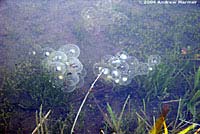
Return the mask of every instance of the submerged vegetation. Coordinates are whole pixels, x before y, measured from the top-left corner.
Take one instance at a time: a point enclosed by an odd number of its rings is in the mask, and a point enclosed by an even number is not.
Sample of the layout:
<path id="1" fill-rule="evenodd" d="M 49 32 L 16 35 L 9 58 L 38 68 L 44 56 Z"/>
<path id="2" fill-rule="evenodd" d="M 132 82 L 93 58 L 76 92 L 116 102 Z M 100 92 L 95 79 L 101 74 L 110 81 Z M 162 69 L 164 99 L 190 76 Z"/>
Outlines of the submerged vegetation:
<path id="1" fill-rule="evenodd" d="M 169 133 L 178 133 L 183 134 L 189 132 L 187 131 L 193 132 L 197 131 L 199 124 L 197 124 L 200 120 L 199 114 L 200 82 L 200 68 L 192 61 L 179 57 L 182 55 L 178 54 L 176 56 L 161 63 L 151 72 L 146 76 L 138 76 L 133 79 L 138 83 L 138 89 L 134 93 L 138 93 L 139 96 L 145 96 L 142 98 L 138 98 L 137 101 L 133 101 L 129 95 L 124 103 L 124 104 L 119 115 L 119 117 L 107 101 L 107 113 L 102 110 L 98 103 L 98 97 L 97 99 L 93 96 L 94 104 L 100 111 L 105 123 L 103 129 L 99 130 L 103 133 L 115 133 L 119 134 L 134 133 L 147 133 L 156 134 L 162 131 L 166 134 Z M 44 133 L 47 131 L 51 132 L 58 131 L 61 133 L 69 133 L 72 126 L 75 115 L 74 107 L 75 103 L 69 103 L 72 98 L 68 93 L 64 93 L 59 87 L 56 87 L 52 81 L 52 76 L 39 65 L 34 64 L 30 61 L 25 61 L 16 65 L 11 72 L 5 69 L 1 69 L 3 76 L 1 88 L 1 132 L 10 132 L 10 128 L 13 124 L 12 120 L 14 117 L 21 116 L 17 111 L 22 111 L 24 112 L 29 111 L 33 114 L 37 111 L 41 104 L 40 113 L 36 112 L 36 129 L 37 133 Z M 158 117 L 156 121 L 154 116 L 158 116 L 162 104 L 166 104 L 170 106 L 169 114 L 166 118 L 166 114 L 162 116 Z M 80 123 L 75 130 L 79 132 L 83 130 L 84 124 L 81 128 Z M 52 110 L 51 114 L 47 111 L 45 116 L 42 113 L 42 106 L 45 110 Z M 142 105 L 143 109 L 137 106 L 138 100 L 143 101 Z M 84 118 L 80 110 L 80 116 L 79 123 Z M 159 102 L 152 107 L 150 105 L 155 103 L 153 102 Z M 19 133 L 23 132 L 22 128 L 19 128 Z M 182 88 L 181 92 L 176 90 L 180 90 L 180 86 Z M 152 116 L 155 123 L 150 123 L 154 121 L 152 121 Z M 59 116 L 61 112 L 65 114 Z M 76 95 L 76 91 L 72 94 Z M 177 105 L 170 105 L 175 103 Z M 45 118 L 49 115 L 48 119 Z M 33 129 L 34 125 L 30 128 Z M 93 85 L 92 90 L 94 87 L 94 83 Z M 150 108 L 151 110 L 147 112 Z"/>
<path id="2" fill-rule="evenodd" d="M 79 134 L 94 134 L 98 133 L 105 134 L 174 134 L 198 134 L 200 130 L 200 46 L 199 4 L 196 8 L 193 4 L 191 9 L 186 7 L 166 5 L 150 5 L 146 6 L 137 4 L 130 0 L 125 1 L 115 0 L 108 0 L 114 2 L 114 6 L 107 4 L 107 0 L 100 0 L 89 7 L 79 2 L 60 0 L 57 4 L 46 0 L 41 3 L 29 2 L 25 5 L 20 2 L 16 4 L 8 0 L 8 3 L 1 1 L 3 6 L 10 6 L 7 8 L 2 8 L 0 3 L 0 13 L 5 12 L 6 20 L 5 29 L 0 32 L 1 43 L 5 46 L 9 44 L 8 64 L 11 62 L 11 66 L 6 64 L 0 67 L 0 133 L 5 134 L 10 133 L 27 134 L 25 133 L 50 134 L 67 134 L 72 133 Z M 66 44 L 67 40 L 70 42 L 76 42 L 78 49 L 78 55 L 82 64 L 69 64 L 74 70 L 78 67 L 87 69 L 87 78 L 85 72 L 79 72 L 81 84 L 86 83 L 81 89 L 77 82 L 71 91 L 64 92 L 62 86 L 58 86 L 55 79 L 54 74 L 49 73 L 47 69 L 44 69 L 41 63 L 41 59 L 34 53 L 23 52 L 18 52 L 19 47 L 32 49 L 36 44 L 59 47 L 58 45 Z M 121 62 L 119 67 L 125 67 L 124 65 L 129 63 L 134 71 L 135 64 L 134 57 L 137 57 L 139 66 L 137 70 L 148 61 L 150 55 L 158 55 L 159 59 L 159 63 L 150 70 L 144 74 L 136 75 L 134 73 L 129 77 L 125 77 L 120 85 L 118 79 L 113 85 L 113 80 L 109 80 L 110 76 L 105 73 L 103 76 L 100 75 L 102 70 L 97 70 L 98 76 L 96 80 L 91 67 L 96 63 L 110 64 L 112 55 L 116 55 L 118 50 L 122 50 L 134 58 L 129 62 Z M 20 19 L 28 19 L 27 24 L 22 25 Z M 118 68 L 118 64 L 114 69 L 122 69 L 118 72 L 123 74 L 124 68 Z M 63 70 L 60 68 L 52 68 L 59 72 Z M 19 10 L 21 15 L 13 13 Z M 70 85 L 67 81 L 65 88 Z M 126 71 L 130 71 L 129 64 Z M 114 59 L 112 66 L 117 62 Z M 58 61 L 63 59 L 58 56 Z M 91 85 L 90 90 L 85 90 Z M 13 23 L 12 17 L 16 19 Z M 68 49 L 66 45 L 63 49 Z M 107 62 L 102 62 L 101 58 Z M 62 64 L 66 63 L 65 59 Z M 48 24 L 50 20 L 52 23 Z"/>

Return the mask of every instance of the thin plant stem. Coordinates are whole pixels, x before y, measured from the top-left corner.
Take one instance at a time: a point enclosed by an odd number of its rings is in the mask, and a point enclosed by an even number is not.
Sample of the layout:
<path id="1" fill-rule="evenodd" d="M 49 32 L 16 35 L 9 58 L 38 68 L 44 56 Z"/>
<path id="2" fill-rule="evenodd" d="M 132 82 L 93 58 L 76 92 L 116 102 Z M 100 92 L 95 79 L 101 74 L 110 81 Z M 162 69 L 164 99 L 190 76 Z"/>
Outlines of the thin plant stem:
<path id="1" fill-rule="evenodd" d="M 97 101 L 94 95 L 92 93 L 92 95 L 94 99 L 94 101 L 96 104 L 101 113 L 102 114 L 105 121 L 109 126 L 109 127 L 113 128 L 113 125 L 110 119 L 106 113 L 104 113 L 102 109 L 97 102 Z"/>
<path id="2" fill-rule="evenodd" d="M 104 70 L 104 68 L 99 74 L 92 84 L 91 85 L 86 95 L 85 96 L 85 97 L 82 102 L 80 106 L 76 116 L 71 130 L 71 134 L 73 134 L 76 123 L 80 113 L 84 104 L 86 100 L 93 88 L 95 84 L 102 74 Z"/>
<path id="3" fill-rule="evenodd" d="M 146 125 L 150 128 L 151 128 L 151 125 L 141 116 L 136 112 L 136 115 L 142 120 L 143 120 Z"/>
<path id="4" fill-rule="evenodd" d="M 151 122 L 149 122 L 149 119 L 146 113 L 141 109 L 139 110 L 142 112 L 144 120 L 145 118 L 147 123 L 148 122 L 151 126 Z"/>
<path id="5" fill-rule="evenodd" d="M 146 111 L 146 106 L 145 101 L 146 100 L 142 99 L 143 103 L 143 109 L 145 113 Z"/>
<path id="6" fill-rule="evenodd" d="M 177 111 L 177 115 L 175 121 L 173 129 L 174 128 L 175 128 L 179 117 L 181 105 L 181 97 L 179 100 L 178 110 Z"/>
<path id="7" fill-rule="evenodd" d="M 130 95 L 128 95 L 128 97 L 126 99 L 121 112 L 119 117 L 118 124 L 119 129 L 120 127 L 120 126 L 123 114 L 128 101 L 130 97 Z"/>
<path id="8" fill-rule="evenodd" d="M 178 100 L 174 100 L 164 101 L 161 103 L 168 103 L 179 102 L 180 100 L 181 99 L 176 99 Z"/>
<path id="9" fill-rule="evenodd" d="M 40 119 L 40 123 L 41 123 L 43 118 L 42 115 L 42 104 L 40 107 L 39 117 Z M 41 134 L 44 134 L 44 131 L 43 124 L 41 124 Z"/>
<path id="10" fill-rule="evenodd" d="M 38 111 L 36 109 L 36 124 L 38 127 L 39 123 Z M 40 130 L 38 129 L 37 128 L 37 133 L 40 134 Z"/>
<path id="11" fill-rule="evenodd" d="M 184 120 L 180 119 L 178 119 L 186 123 L 191 124 L 195 124 L 196 126 L 200 126 L 200 124 L 191 122 L 189 121 Z"/>
<path id="12" fill-rule="evenodd" d="M 64 134 L 65 125 L 63 121 L 62 124 L 62 126 L 60 126 L 60 132 L 61 130 L 60 134 Z"/>
<path id="13" fill-rule="evenodd" d="M 153 116 L 153 126 L 155 126 L 156 122 L 155 116 Z"/>
<path id="14" fill-rule="evenodd" d="M 42 126 L 40 125 L 44 123 L 44 122 L 50 114 L 51 112 L 51 110 L 49 110 L 42 120 L 36 127 L 33 131 L 32 134 L 33 134 Z"/>
<path id="15" fill-rule="evenodd" d="M 44 122 L 45 134 L 48 134 L 49 133 L 47 125 L 47 121 Z"/>

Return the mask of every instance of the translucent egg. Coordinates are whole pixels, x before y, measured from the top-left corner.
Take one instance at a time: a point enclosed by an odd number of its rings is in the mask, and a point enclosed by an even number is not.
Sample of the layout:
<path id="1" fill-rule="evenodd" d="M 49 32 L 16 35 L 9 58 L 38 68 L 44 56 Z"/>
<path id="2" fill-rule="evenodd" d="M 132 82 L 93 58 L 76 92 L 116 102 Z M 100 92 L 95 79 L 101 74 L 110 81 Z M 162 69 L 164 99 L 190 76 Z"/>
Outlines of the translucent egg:
<path id="1" fill-rule="evenodd" d="M 146 63 L 139 63 L 136 71 L 136 75 L 147 75 L 149 71 L 149 65 Z"/>
<path id="2" fill-rule="evenodd" d="M 120 82 L 120 78 L 115 78 L 117 79 L 113 79 L 113 80 L 115 84 L 119 84 Z"/>
<path id="3" fill-rule="evenodd" d="M 43 59 L 45 60 L 42 60 L 41 64 L 44 69 L 49 70 L 50 70 L 50 66 L 49 65 L 53 62 L 47 59 Z"/>
<path id="4" fill-rule="evenodd" d="M 112 76 L 113 75 L 110 74 L 106 75 L 107 76 L 103 79 L 108 82 L 112 82 Z"/>
<path id="5" fill-rule="evenodd" d="M 123 51 L 119 52 L 115 55 L 118 56 L 122 61 L 126 61 L 127 60 L 129 55 L 128 54 L 127 52 Z"/>
<path id="6" fill-rule="evenodd" d="M 125 62 L 123 62 L 117 67 L 115 68 L 117 69 L 122 73 L 127 73 L 129 69 L 129 65 Z"/>
<path id="7" fill-rule="evenodd" d="M 113 17 L 112 15 L 112 20 L 114 24 L 119 25 L 123 25 L 127 23 L 128 22 L 128 18 L 125 14 L 118 12 L 114 12 Z"/>
<path id="8" fill-rule="evenodd" d="M 156 65 L 160 64 L 161 60 L 161 57 L 158 55 L 150 55 L 148 58 L 148 64 L 151 65 Z"/>
<path id="9" fill-rule="evenodd" d="M 149 71 L 153 71 L 155 67 L 155 65 L 149 65 L 148 63 L 148 69 Z"/>
<path id="10" fill-rule="evenodd" d="M 78 84 L 79 80 L 79 75 L 76 73 L 65 73 L 64 77 L 65 85 L 72 86 L 76 86 L 74 85 Z"/>
<path id="11" fill-rule="evenodd" d="M 95 63 L 93 66 L 93 71 L 95 75 L 97 75 L 102 71 L 104 66 L 106 66 L 106 64 L 104 63 Z"/>
<path id="12" fill-rule="evenodd" d="M 88 7 L 84 8 L 81 12 L 81 15 L 84 20 L 86 21 L 96 19 L 97 15 L 96 17 L 97 11 L 94 7 Z"/>
<path id="13" fill-rule="evenodd" d="M 118 57 L 113 57 L 108 61 L 109 63 L 109 64 L 115 68 L 119 67 L 122 63 L 122 59 L 121 61 Z"/>
<path id="14" fill-rule="evenodd" d="M 60 62 L 65 63 L 67 60 L 68 59 L 65 53 L 60 51 L 54 51 L 49 55 L 48 60 L 49 60 L 53 62 Z"/>
<path id="15" fill-rule="evenodd" d="M 130 78 L 134 78 L 137 74 L 138 75 L 137 71 L 137 67 L 133 69 L 129 69 L 128 72 L 127 72 Z"/>
<path id="16" fill-rule="evenodd" d="M 84 78 L 87 74 L 87 72 L 85 68 L 83 68 L 81 72 L 77 72 L 79 76 L 83 77 Z"/>
<path id="17" fill-rule="evenodd" d="M 126 60 L 129 66 L 129 68 L 128 73 L 131 78 L 133 78 L 137 75 L 137 71 L 139 63 L 138 59 L 137 58 L 133 56 L 129 56 L 127 60 Z"/>
<path id="18" fill-rule="evenodd" d="M 92 22 L 88 22 L 84 23 L 84 28 L 85 26 L 86 31 L 90 32 L 94 34 L 99 33 L 101 30 L 101 26 L 97 24 L 97 23 L 94 19 Z"/>
<path id="19" fill-rule="evenodd" d="M 67 61 L 68 62 L 65 62 L 66 67 L 67 65 L 67 70 L 70 72 L 74 73 L 74 72 L 78 73 L 82 71 L 83 70 L 83 66 L 81 62 L 79 61 L 80 60 L 74 57 L 70 57 Z"/>
<path id="20" fill-rule="evenodd" d="M 129 69 L 133 69 L 137 67 L 139 63 L 138 59 L 137 58 L 133 56 L 129 56 L 127 60 L 126 60 L 129 66 Z"/>
<path id="21" fill-rule="evenodd" d="M 103 67 L 102 66 L 103 70 L 101 77 L 106 81 L 109 82 L 111 82 L 112 79 L 111 72 L 113 69 L 113 67 L 107 64 L 106 63 Z"/>
<path id="22" fill-rule="evenodd" d="M 97 9 L 103 11 L 108 10 L 112 10 L 112 0 L 101 0 L 96 3 L 96 7 L 99 8 Z"/>
<path id="23" fill-rule="evenodd" d="M 121 76 L 121 74 L 119 70 L 115 69 L 111 71 L 111 76 L 113 81 L 116 81 L 120 80 Z"/>
<path id="24" fill-rule="evenodd" d="M 128 74 L 122 74 L 120 80 L 119 85 L 129 85 L 131 83 L 132 79 Z"/>
<path id="25" fill-rule="evenodd" d="M 122 0 L 113 0 L 111 1 L 115 4 L 119 4 Z"/>
<path id="26" fill-rule="evenodd" d="M 121 80 L 121 72 L 119 70 L 115 69 L 111 71 L 111 74 L 112 80 L 114 83 L 115 84 L 120 84 Z"/>
<path id="27" fill-rule="evenodd" d="M 106 67 L 103 68 L 103 73 L 101 74 L 108 75 L 110 73 L 110 69 Z"/>
<path id="28" fill-rule="evenodd" d="M 49 64 L 47 68 L 49 69 L 50 73 L 51 73 L 57 76 L 57 75 L 64 74 L 66 71 L 66 67 L 64 63 L 60 62 L 49 62 Z"/>
<path id="29" fill-rule="evenodd" d="M 102 74 L 100 78 L 102 79 L 98 80 L 106 84 L 109 84 L 113 82 L 112 77 L 110 74 L 106 75 Z"/>
<path id="30" fill-rule="evenodd" d="M 101 77 L 102 78 L 106 81 L 110 81 L 112 77 L 111 76 L 111 71 L 113 68 L 113 67 L 107 64 L 103 63 L 95 63 L 93 67 L 93 71 L 95 75 L 97 75 L 102 71 L 103 71 Z"/>
<path id="31" fill-rule="evenodd" d="M 84 86 L 84 77 L 80 77 L 80 79 L 76 86 L 78 88 L 80 88 Z"/>
<path id="32" fill-rule="evenodd" d="M 53 82 L 54 86 L 58 87 L 62 87 L 64 83 L 64 75 L 62 74 L 57 74 L 59 75 L 54 75 L 54 77 L 52 77 L 51 81 Z"/>
<path id="33" fill-rule="evenodd" d="M 104 57 L 100 60 L 102 61 L 100 62 L 109 63 L 107 62 L 113 58 L 115 57 L 112 55 L 107 55 L 103 56 Z"/>
<path id="34" fill-rule="evenodd" d="M 102 27 L 106 27 L 107 25 L 112 24 L 111 20 L 110 19 L 111 14 L 109 12 L 103 11 L 104 12 L 99 12 L 98 16 L 99 14 L 98 19 L 99 20 L 97 20 L 99 25 Z"/>
<path id="35" fill-rule="evenodd" d="M 74 44 L 67 44 L 63 46 L 58 49 L 60 51 L 64 52 L 65 53 L 67 57 L 76 57 L 77 58 L 80 54 L 80 50 L 78 46 Z"/>
<path id="36" fill-rule="evenodd" d="M 69 93 L 73 92 L 76 88 L 76 86 L 70 86 L 66 85 L 64 86 L 60 89 L 64 92 Z"/>
<path id="37" fill-rule="evenodd" d="M 41 56 L 42 58 L 46 58 L 50 56 L 51 53 L 55 51 L 54 49 L 49 47 L 44 47 L 46 48 L 42 48 Z"/>
<path id="38" fill-rule="evenodd" d="M 38 56 L 41 51 L 41 49 L 42 49 L 40 45 L 32 45 L 29 47 L 28 54 L 28 55 L 33 56 Z"/>

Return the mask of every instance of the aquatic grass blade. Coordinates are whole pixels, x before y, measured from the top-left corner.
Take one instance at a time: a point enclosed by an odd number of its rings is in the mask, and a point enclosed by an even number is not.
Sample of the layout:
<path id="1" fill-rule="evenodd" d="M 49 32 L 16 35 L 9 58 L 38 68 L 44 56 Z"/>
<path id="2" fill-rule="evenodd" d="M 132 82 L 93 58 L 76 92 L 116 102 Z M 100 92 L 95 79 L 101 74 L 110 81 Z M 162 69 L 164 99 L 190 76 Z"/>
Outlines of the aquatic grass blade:
<path id="1" fill-rule="evenodd" d="M 110 105 L 109 104 L 108 102 L 107 105 L 107 110 L 109 114 L 113 124 L 117 132 L 118 129 L 117 120 L 115 115 Z"/>
<path id="2" fill-rule="evenodd" d="M 194 85 L 194 89 L 195 89 L 199 86 L 200 82 L 200 67 L 199 67 L 195 75 Z"/>
<path id="3" fill-rule="evenodd" d="M 189 126 L 178 133 L 179 134 L 187 134 L 188 132 L 196 127 L 196 124 L 193 124 Z"/>
<path id="4" fill-rule="evenodd" d="M 130 95 L 128 95 L 128 97 L 126 99 L 121 112 L 118 120 L 118 127 L 120 127 L 122 120 L 122 118 L 125 108 L 130 97 Z"/>
<path id="5" fill-rule="evenodd" d="M 165 119 L 163 123 L 164 129 L 164 134 L 168 134 L 168 129 L 165 121 Z"/>

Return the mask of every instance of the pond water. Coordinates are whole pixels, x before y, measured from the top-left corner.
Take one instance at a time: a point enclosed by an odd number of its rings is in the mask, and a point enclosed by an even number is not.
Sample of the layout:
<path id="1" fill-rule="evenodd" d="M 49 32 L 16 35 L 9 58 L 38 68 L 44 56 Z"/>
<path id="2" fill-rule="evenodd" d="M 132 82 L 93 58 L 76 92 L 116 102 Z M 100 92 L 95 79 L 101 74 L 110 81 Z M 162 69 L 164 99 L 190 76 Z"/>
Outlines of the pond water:
<path id="1" fill-rule="evenodd" d="M 82 134 L 134 134 L 144 134 L 149 133 L 153 134 L 166 133 L 162 127 L 166 121 L 169 133 L 176 134 L 191 124 L 197 123 L 196 128 L 188 132 L 193 133 L 199 128 L 200 118 L 199 102 L 200 98 L 200 11 L 199 2 L 194 0 L 189 1 L 173 0 L 165 1 L 149 0 L 31 0 L 0 0 L 0 133 L 5 134 L 11 134 L 18 133 L 23 134 L 30 133 L 71 134 L 69 133 Z M 153 128 L 154 124 L 159 124 L 162 128 Z M 163 117 L 164 120 L 158 123 L 159 117 Z M 80 107 L 80 114 L 78 111 Z"/>

